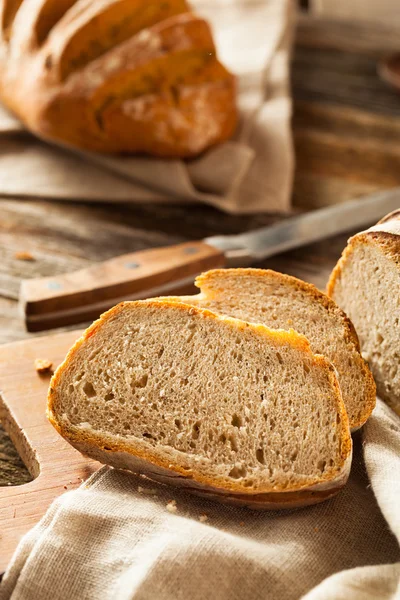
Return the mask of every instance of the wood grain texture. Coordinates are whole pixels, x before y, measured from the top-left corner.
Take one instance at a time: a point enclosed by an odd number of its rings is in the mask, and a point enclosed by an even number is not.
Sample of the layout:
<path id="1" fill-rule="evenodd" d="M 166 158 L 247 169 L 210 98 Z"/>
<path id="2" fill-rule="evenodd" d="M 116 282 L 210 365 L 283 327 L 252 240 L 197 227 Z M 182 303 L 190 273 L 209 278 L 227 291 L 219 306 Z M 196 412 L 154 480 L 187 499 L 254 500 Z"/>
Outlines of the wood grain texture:
<path id="1" fill-rule="evenodd" d="M 43 278 L 23 280 L 20 291 L 21 305 L 24 312 L 26 324 L 29 331 L 38 331 L 68 324 L 78 323 L 88 319 L 94 319 L 117 303 L 126 300 L 142 299 L 148 297 L 181 293 L 194 293 L 193 279 L 199 274 L 209 269 L 223 267 L 225 263 L 224 253 L 201 241 L 186 242 L 186 243 L 121 255 L 90 267 L 69 274 Z"/>
<path id="2" fill-rule="evenodd" d="M 22 485 L 0 488 L 0 573 L 5 569 L 20 538 L 43 516 L 52 500 L 67 490 L 75 488 L 99 467 L 98 463 L 85 458 L 61 438 L 46 419 L 45 412 L 49 376 L 41 376 L 35 371 L 34 362 L 35 358 L 47 357 L 56 366 L 62 361 L 67 350 L 78 336 L 79 332 L 68 332 L 60 335 L 6 345 L 0 347 L 0 417 L 5 428 L 26 465 L 33 480 Z"/>
<path id="3" fill-rule="evenodd" d="M 302 17 L 298 28 L 292 73 L 292 85 L 294 97 L 294 132 L 297 163 L 294 186 L 294 205 L 296 211 L 342 202 L 382 188 L 400 184 L 399 154 L 400 144 L 400 97 L 378 79 L 375 62 L 389 52 L 399 49 L 400 32 L 385 26 L 340 22 Z M 55 203 L 2 198 L 0 202 L 0 343 L 33 338 L 25 330 L 17 305 L 20 283 L 23 278 L 53 276 L 83 268 L 124 253 L 200 239 L 209 235 L 237 233 L 263 226 L 276 221 L 278 217 L 269 215 L 229 216 L 205 206 L 184 207 L 175 205 L 133 206 Z M 323 289 L 332 268 L 346 243 L 348 235 L 343 235 L 269 259 L 258 265 L 286 272 L 311 282 Z M 0 484 L 25 482 L 30 475 L 22 466 L 4 431 L 0 436 Z M 15 253 L 28 250 L 36 258 L 32 263 L 16 260 Z"/>

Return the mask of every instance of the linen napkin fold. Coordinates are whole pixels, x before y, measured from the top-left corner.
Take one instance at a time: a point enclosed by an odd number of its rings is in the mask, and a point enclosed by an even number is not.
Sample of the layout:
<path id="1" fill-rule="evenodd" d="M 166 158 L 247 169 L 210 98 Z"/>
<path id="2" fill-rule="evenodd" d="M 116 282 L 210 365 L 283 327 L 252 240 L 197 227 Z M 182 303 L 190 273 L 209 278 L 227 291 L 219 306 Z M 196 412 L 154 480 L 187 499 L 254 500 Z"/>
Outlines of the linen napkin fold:
<path id="1" fill-rule="evenodd" d="M 66 493 L 54 502 L 43 519 L 21 542 L 0 586 L 0 600 L 154 600 L 193 600 L 209 598 L 217 600 L 295 599 L 314 600 L 393 600 L 400 597 L 400 419 L 379 400 L 377 407 L 362 433 L 356 433 L 352 471 L 348 484 L 335 498 L 316 506 L 298 510 L 269 513 L 223 506 L 124 472 L 103 467 L 79 489 Z"/>
<path id="2" fill-rule="evenodd" d="M 81 200 L 139 202 L 205 202 L 229 213 L 286 212 L 290 209 L 290 200 L 293 172 L 293 154 L 290 128 L 291 102 L 289 90 L 289 56 L 294 24 L 294 0 L 195 0 L 191 5 L 212 24 L 220 57 L 226 66 L 238 76 L 239 92 L 240 123 L 234 139 L 220 145 L 191 161 L 169 160 L 141 157 L 121 157 L 74 151 L 48 145 L 25 132 L 21 124 L 0 107 L 0 195 L 40 197 L 70 200 Z"/>

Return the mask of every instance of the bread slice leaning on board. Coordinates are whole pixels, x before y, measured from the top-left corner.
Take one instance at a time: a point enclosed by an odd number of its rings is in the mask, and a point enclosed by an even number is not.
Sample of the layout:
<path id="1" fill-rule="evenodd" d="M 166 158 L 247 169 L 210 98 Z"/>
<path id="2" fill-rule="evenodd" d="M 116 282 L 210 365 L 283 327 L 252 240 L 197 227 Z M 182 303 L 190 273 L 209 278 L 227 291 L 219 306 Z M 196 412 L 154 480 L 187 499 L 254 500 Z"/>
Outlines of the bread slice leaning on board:
<path id="1" fill-rule="evenodd" d="M 400 415 L 400 209 L 384 217 L 377 225 L 359 233 L 351 238 L 331 276 L 326 291 L 347 313 L 357 329 L 363 354 L 370 364 L 377 386 L 378 395 L 383 399 Z"/>
<path id="2" fill-rule="evenodd" d="M 237 122 L 235 78 L 218 60 L 211 30 L 206 21 L 192 13 L 186 0 L 0 0 L 0 99 L 32 131 L 42 138 L 88 150 L 119 153 L 144 153 L 164 157 L 191 157 L 233 136 Z"/>
<path id="3" fill-rule="evenodd" d="M 196 296 L 181 297 L 181 301 L 250 322 L 261 323 L 271 328 L 292 329 L 307 337 L 310 342 L 312 351 L 323 355 L 332 362 L 337 370 L 344 403 L 348 414 L 351 430 L 357 429 L 365 423 L 374 408 L 376 400 L 375 384 L 367 363 L 361 356 L 357 334 L 352 324 L 345 314 L 333 301 L 311 284 L 290 276 L 270 270 L 250 269 L 220 269 L 207 272 L 196 279 L 196 284 L 202 292 Z"/>
<path id="4" fill-rule="evenodd" d="M 334 367 L 324 357 L 313 354 L 306 338 L 293 331 L 275 331 L 176 302 L 155 300 L 122 303 L 101 316 L 75 344 L 51 380 L 48 399 L 48 417 L 60 434 L 82 453 L 111 466 L 145 474 L 158 481 L 184 487 L 193 492 L 225 502 L 261 509 L 291 508 L 317 503 L 337 493 L 347 480 L 350 468 L 352 447 L 348 421 Z"/>

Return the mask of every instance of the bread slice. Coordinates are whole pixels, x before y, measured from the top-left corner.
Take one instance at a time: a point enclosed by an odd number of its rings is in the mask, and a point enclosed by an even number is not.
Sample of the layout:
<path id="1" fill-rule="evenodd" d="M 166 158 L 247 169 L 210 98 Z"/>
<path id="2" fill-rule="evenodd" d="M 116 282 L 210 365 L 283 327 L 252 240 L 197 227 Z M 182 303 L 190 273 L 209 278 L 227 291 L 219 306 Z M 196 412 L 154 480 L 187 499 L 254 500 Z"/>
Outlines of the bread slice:
<path id="1" fill-rule="evenodd" d="M 352 320 L 358 333 L 363 354 L 369 363 L 377 385 L 378 394 L 400 415 L 400 242 L 400 209 L 383 219 L 375 226 L 350 238 L 349 242 L 331 276 L 326 291 L 346 312 Z"/>
<path id="2" fill-rule="evenodd" d="M 325 356 L 333 363 L 337 370 L 343 398 L 352 430 L 361 427 L 369 417 L 375 405 L 375 386 L 372 375 L 366 362 L 361 357 L 357 335 L 352 324 L 341 309 L 330 299 L 314 286 L 293 277 L 269 270 L 253 269 L 223 269 L 210 271 L 197 278 L 196 285 L 202 290 L 200 295 L 180 299 L 193 305 L 252 322 L 261 323 L 269 327 L 287 330 L 291 328 L 307 337 L 310 342 L 312 351 Z"/>
<path id="3" fill-rule="evenodd" d="M 324 357 L 313 355 L 306 339 L 293 331 L 272 331 L 261 325 L 253 325 L 182 304 L 166 301 L 140 301 L 123 303 L 113 308 L 92 325 L 76 343 L 52 378 L 48 399 L 48 416 L 53 425 L 72 445 L 85 454 L 112 466 L 143 473 L 157 480 L 186 487 L 190 490 L 225 501 L 260 508 L 294 507 L 321 501 L 335 494 L 344 484 L 348 476 L 351 458 L 351 440 L 347 418 L 334 368 Z"/>

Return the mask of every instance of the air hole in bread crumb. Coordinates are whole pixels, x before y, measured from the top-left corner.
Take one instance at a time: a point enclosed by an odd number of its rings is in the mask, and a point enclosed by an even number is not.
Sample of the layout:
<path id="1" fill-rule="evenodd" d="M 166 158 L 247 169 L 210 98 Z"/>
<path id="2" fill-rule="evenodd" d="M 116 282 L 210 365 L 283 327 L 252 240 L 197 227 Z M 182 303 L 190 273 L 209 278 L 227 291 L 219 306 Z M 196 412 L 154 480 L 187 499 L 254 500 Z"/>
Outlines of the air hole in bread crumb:
<path id="1" fill-rule="evenodd" d="M 290 459 L 290 460 L 295 461 L 298 455 L 298 453 L 299 452 L 295 451 L 291 454 Z"/>
<path id="2" fill-rule="evenodd" d="M 242 418 L 238 415 L 235 413 L 232 417 L 232 418 L 231 422 L 232 426 L 239 428 L 242 427 L 243 423 Z"/>
<path id="3" fill-rule="evenodd" d="M 175 426 L 180 430 L 182 429 L 182 423 L 180 419 L 176 418 L 174 421 Z"/>
<path id="4" fill-rule="evenodd" d="M 74 392 L 74 388 L 73 384 L 70 384 L 68 387 L 68 393 L 70 393 L 70 394 Z"/>
<path id="5" fill-rule="evenodd" d="M 229 439 L 229 443 L 230 441 L 231 448 L 233 452 L 237 452 L 238 451 L 238 447 L 236 438 L 234 436 L 230 436 Z"/>
<path id="6" fill-rule="evenodd" d="M 164 350 L 164 346 L 160 346 L 162 347 L 159 349 L 157 354 L 158 358 L 161 358 L 162 354 L 163 356 Z"/>
<path id="7" fill-rule="evenodd" d="M 277 351 L 276 355 L 280 364 L 283 364 L 283 360 L 282 355 L 278 352 Z"/>
<path id="8" fill-rule="evenodd" d="M 309 365 L 308 365 L 304 363 L 303 365 L 304 371 L 306 374 L 310 373 L 310 369 Z"/>
<path id="9" fill-rule="evenodd" d="M 226 439 L 227 439 L 225 434 L 221 434 L 219 437 L 219 441 L 224 444 L 226 443 Z"/>
<path id="10" fill-rule="evenodd" d="M 254 480 L 249 479 L 244 482 L 244 487 L 253 487 L 254 483 Z"/>
<path id="11" fill-rule="evenodd" d="M 192 429 L 192 439 L 196 440 L 197 439 L 199 438 L 200 430 L 200 425 L 201 425 L 200 421 L 198 421 L 194 423 Z"/>
<path id="12" fill-rule="evenodd" d="M 108 402 L 114 399 L 115 397 L 115 395 L 111 392 L 109 392 L 109 394 L 108 392 L 104 398 L 105 401 Z"/>
<path id="13" fill-rule="evenodd" d="M 82 388 L 84 393 L 88 398 L 92 398 L 96 396 L 96 392 L 91 382 L 85 382 L 85 383 Z"/>
<path id="14" fill-rule="evenodd" d="M 265 460 L 264 451 L 262 448 L 258 448 L 256 452 L 256 457 L 258 462 L 263 465 L 265 464 Z"/>
<path id="15" fill-rule="evenodd" d="M 233 468 L 232 468 L 228 475 L 230 477 L 234 479 L 237 479 L 242 478 L 246 476 L 247 472 L 246 468 L 243 466 L 240 467 L 236 466 Z"/>
<path id="16" fill-rule="evenodd" d="M 143 374 L 142 376 L 137 379 L 132 380 L 132 381 L 131 385 L 132 389 L 137 388 L 145 388 L 148 382 L 148 376 L 147 374 Z"/>
<path id="17" fill-rule="evenodd" d="M 321 472 L 322 473 L 324 472 L 326 465 L 326 461 L 324 460 L 320 460 L 317 465 L 317 467 Z"/>
<path id="18" fill-rule="evenodd" d="M 146 432 L 145 432 L 141 435 L 144 437 L 149 439 L 153 439 L 153 440 L 155 439 L 150 433 Z"/>

